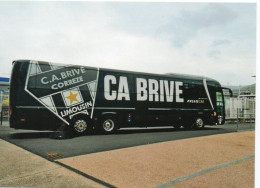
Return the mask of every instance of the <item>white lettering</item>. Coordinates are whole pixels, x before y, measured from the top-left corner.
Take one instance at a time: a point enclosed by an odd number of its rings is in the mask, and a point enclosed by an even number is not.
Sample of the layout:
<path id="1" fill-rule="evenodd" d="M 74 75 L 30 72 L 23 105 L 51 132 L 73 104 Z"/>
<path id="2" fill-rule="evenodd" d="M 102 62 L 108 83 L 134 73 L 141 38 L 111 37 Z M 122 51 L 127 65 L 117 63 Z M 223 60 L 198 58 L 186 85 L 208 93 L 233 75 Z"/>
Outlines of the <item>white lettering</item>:
<path id="1" fill-rule="evenodd" d="M 110 88 L 110 81 L 111 83 L 112 84 L 116 84 L 116 80 L 115 76 L 111 75 L 106 75 L 104 78 L 104 95 L 106 100 L 115 100 L 117 95 L 117 92 L 115 91 L 111 91 Z"/>
<path id="2" fill-rule="evenodd" d="M 182 94 L 182 90 L 178 87 L 183 86 L 183 82 L 176 81 L 175 83 L 176 93 L 176 102 L 184 102 L 184 99 L 180 97 L 180 94 Z"/>
<path id="3" fill-rule="evenodd" d="M 128 87 L 127 77 L 125 77 L 121 76 L 119 80 L 119 82 L 118 95 L 117 100 L 122 100 L 122 98 L 126 98 L 124 99 L 128 101 L 130 100 L 129 88 Z"/>
<path id="4" fill-rule="evenodd" d="M 46 78 L 48 77 L 44 77 L 41 79 L 41 83 L 44 84 L 48 84 L 49 82 L 44 80 L 48 79 Z"/>
<path id="5" fill-rule="evenodd" d="M 160 80 L 160 102 L 164 102 L 164 84 L 163 86 L 164 82 L 163 80 Z"/>
<path id="6" fill-rule="evenodd" d="M 175 81 L 161 80 L 152 79 L 136 78 L 136 100 L 139 101 L 148 101 L 146 100 L 157 102 L 184 102 L 184 98 L 182 97 L 183 91 L 180 86 L 183 86 L 183 82 L 179 81 Z M 114 75 L 106 75 L 104 78 L 104 96 L 106 100 L 123 100 L 130 101 L 130 92 L 135 92 L 133 91 L 129 91 L 129 89 L 127 77 L 123 76 L 119 76 L 119 83 Z M 112 86 L 115 87 L 117 86 L 118 83 L 118 89 L 116 90 L 111 88 Z M 69 84 L 70 79 L 67 84 L 64 82 L 65 85 Z M 72 82 L 74 82 L 74 79 L 72 79 Z M 175 100 L 174 98 L 175 95 Z"/>
<path id="7" fill-rule="evenodd" d="M 80 69 L 82 74 L 86 73 L 86 70 L 83 68 Z"/>
<path id="8" fill-rule="evenodd" d="M 56 80 L 60 80 L 59 79 L 56 75 L 52 75 L 52 82 Z"/>
<path id="9" fill-rule="evenodd" d="M 150 79 L 148 80 L 149 84 L 149 101 L 157 101 L 155 102 L 159 101 L 158 88 L 159 90 L 158 81 L 154 79 Z"/>
<path id="10" fill-rule="evenodd" d="M 53 89 L 60 89 L 66 86 L 68 86 L 82 82 L 83 82 L 83 80 L 82 76 L 80 76 L 75 78 L 74 78 L 70 80 L 65 80 L 67 81 L 60 82 L 56 84 L 54 84 L 50 87 Z"/>
<path id="11" fill-rule="evenodd" d="M 169 102 L 173 102 L 174 90 L 174 81 L 170 81 L 170 91 L 169 89 L 169 85 L 167 80 L 164 80 L 165 91 L 166 97 L 166 101 Z"/>
<path id="12" fill-rule="evenodd" d="M 62 117 L 73 114 L 74 113 L 81 111 L 93 106 L 91 101 L 84 103 L 74 107 L 64 110 L 60 112 Z"/>
<path id="13" fill-rule="evenodd" d="M 67 76 L 69 77 L 74 76 L 72 74 L 73 70 L 71 71 L 66 71 Z"/>
<path id="14" fill-rule="evenodd" d="M 140 78 L 136 78 L 137 95 L 137 101 L 146 101 L 147 99 L 147 83 L 146 79 Z"/>
<path id="15" fill-rule="evenodd" d="M 74 69 L 74 72 L 79 75 L 80 73 L 80 69 Z"/>
<path id="16" fill-rule="evenodd" d="M 86 70 L 85 69 L 81 67 L 80 69 L 73 69 L 63 72 L 60 73 L 62 79 L 70 77 L 77 75 L 80 75 L 82 72 L 82 74 L 86 73 Z"/>
<path id="17" fill-rule="evenodd" d="M 62 79 L 66 78 L 67 76 L 65 72 L 61 72 L 60 74 L 61 74 Z"/>
<path id="18" fill-rule="evenodd" d="M 51 87 L 51 89 L 58 89 L 57 84 L 53 84 Z"/>

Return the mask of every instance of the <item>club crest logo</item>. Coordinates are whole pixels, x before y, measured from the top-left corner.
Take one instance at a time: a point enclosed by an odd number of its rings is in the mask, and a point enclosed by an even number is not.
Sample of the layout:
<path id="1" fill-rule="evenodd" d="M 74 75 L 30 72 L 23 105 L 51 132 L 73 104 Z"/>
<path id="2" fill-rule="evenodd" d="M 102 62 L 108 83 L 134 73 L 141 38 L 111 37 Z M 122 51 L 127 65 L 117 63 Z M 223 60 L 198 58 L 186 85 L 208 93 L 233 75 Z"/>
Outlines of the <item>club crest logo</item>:
<path id="1" fill-rule="evenodd" d="M 70 107 L 75 105 L 80 104 L 84 102 L 80 92 L 78 89 L 79 88 L 75 88 L 72 90 L 70 90 L 62 92 L 63 99 L 66 106 L 66 107 Z"/>
<path id="2" fill-rule="evenodd" d="M 83 113 L 87 115 L 92 118 L 94 111 L 94 106 L 96 95 L 97 86 L 99 71 L 98 69 L 88 68 L 79 66 L 61 65 L 52 64 L 47 62 L 31 61 L 29 65 L 28 72 L 26 80 L 25 89 L 29 94 L 63 121 L 68 124 L 70 123 L 64 119 L 68 117 L 71 119 L 75 114 Z"/>

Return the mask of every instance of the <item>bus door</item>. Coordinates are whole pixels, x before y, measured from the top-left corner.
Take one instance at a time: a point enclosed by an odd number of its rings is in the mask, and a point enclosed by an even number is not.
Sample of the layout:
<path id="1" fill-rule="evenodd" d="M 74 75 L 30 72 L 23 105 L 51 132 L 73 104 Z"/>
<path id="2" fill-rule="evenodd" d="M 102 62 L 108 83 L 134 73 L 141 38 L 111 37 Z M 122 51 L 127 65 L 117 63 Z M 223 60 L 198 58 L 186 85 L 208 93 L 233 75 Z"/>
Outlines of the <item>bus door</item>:
<path id="1" fill-rule="evenodd" d="M 148 124 L 151 114 L 149 114 L 147 106 L 148 104 L 146 102 L 138 101 L 137 103 L 136 101 L 135 108 L 136 106 L 135 115 L 135 122 L 138 126 L 139 127 L 147 127 L 148 125 Z"/>
<path id="2" fill-rule="evenodd" d="M 217 91 L 216 94 L 216 108 L 218 120 L 218 124 L 222 125 L 223 123 L 224 125 L 225 119 L 225 111 L 224 100 L 223 93 L 221 91 Z"/>

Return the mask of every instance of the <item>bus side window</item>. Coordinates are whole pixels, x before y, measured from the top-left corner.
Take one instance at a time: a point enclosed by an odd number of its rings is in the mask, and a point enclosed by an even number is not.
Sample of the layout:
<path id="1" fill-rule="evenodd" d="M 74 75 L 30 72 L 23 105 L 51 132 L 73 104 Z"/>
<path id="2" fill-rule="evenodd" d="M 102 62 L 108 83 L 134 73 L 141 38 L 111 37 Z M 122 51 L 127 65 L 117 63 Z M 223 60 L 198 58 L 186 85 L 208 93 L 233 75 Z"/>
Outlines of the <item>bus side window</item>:
<path id="1" fill-rule="evenodd" d="M 24 82 L 25 82 L 25 81 L 27 74 L 27 68 L 28 68 L 27 64 L 24 63 L 20 66 L 19 71 L 19 81 Z"/>

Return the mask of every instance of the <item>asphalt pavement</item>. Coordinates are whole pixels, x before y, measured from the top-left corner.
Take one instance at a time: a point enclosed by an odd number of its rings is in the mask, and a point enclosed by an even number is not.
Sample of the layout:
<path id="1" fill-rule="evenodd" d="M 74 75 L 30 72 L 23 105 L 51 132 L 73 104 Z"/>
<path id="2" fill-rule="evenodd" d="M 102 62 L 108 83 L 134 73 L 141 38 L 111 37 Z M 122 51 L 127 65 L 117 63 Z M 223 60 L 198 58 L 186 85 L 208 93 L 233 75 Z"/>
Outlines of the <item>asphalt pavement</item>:
<path id="1" fill-rule="evenodd" d="M 202 130 L 186 130 L 182 129 L 176 130 L 176 129 L 167 127 L 163 128 L 158 128 L 126 129 L 117 131 L 115 134 L 109 135 L 103 135 L 99 134 L 87 135 L 61 140 L 51 138 L 52 132 L 48 131 L 15 130 L 9 127 L 8 122 L 5 122 L 0 128 L 0 138 L 45 158 L 50 159 L 64 158 L 100 152 L 132 147 L 143 145 L 147 145 L 155 143 L 177 140 L 197 137 L 220 134 L 233 132 L 237 132 L 237 124 L 229 124 L 218 126 L 207 126 Z M 239 125 L 238 131 L 242 131 L 254 129 L 254 124 L 245 123 Z"/>
<path id="2" fill-rule="evenodd" d="M 114 135 L 102 135 L 98 134 L 82 136 L 64 140 L 52 139 L 51 136 L 54 132 L 46 131 L 17 130 L 9 128 L 8 122 L 4 122 L 4 125 L 0 126 L 0 161 L 2 165 L 0 167 L 0 187 L 121 187 L 154 187 L 158 188 L 175 186 L 180 187 L 214 187 L 217 185 L 221 187 L 254 187 L 254 179 L 255 137 L 254 124 L 233 124 L 227 124 L 223 126 L 215 126 L 211 127 L 207 126 L 204 130 L 189 130 L 169 128 L 137 129 L 126 129 L 117 131 Z"/>

